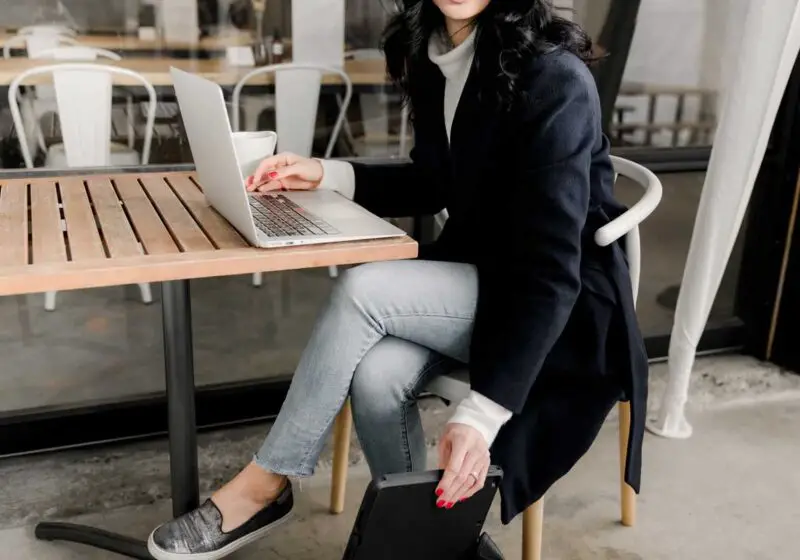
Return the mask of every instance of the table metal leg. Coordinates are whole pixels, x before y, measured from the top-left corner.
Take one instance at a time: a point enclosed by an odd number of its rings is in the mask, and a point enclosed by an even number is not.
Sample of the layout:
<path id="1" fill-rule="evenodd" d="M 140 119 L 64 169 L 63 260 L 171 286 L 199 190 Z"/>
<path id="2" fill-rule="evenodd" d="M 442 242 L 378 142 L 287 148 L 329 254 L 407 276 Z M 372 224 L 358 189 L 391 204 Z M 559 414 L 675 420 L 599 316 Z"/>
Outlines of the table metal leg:
<path id="1" fill-rule="evenodd" d="M 162 300 L 168 420 L 173 516 L 177 517 L 199 506 L 199 484 L 196 427 L 191 311 L 189 280 L 165 282 L 162 286 Z"/>
<path id="2" fill-rule="evenodd" d="M 170 463 L 173 515 L 177 517 L 197 507 L 199 503 L 199 484 L 196 429 L 191 319 L 191 305 L 188 280 L 162 283 L 162 303 L 166 383 L 168 410 Z M 60 540 L 82 544 L 137 559 L 152 560 L 146 548 L 145 542 L 92 527 L 70 523 L 42 522 L 35 527 L 35 536 L 42 540 Z"/>

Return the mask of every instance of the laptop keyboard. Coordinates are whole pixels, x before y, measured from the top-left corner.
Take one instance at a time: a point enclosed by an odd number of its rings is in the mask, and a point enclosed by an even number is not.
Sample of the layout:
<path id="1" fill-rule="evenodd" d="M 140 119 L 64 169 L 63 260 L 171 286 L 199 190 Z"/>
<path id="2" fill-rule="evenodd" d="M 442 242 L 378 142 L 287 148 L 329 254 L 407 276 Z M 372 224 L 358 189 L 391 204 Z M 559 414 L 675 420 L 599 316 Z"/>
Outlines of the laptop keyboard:
<path id="1" fill-rule="evenodd" d="M 338 230 L 320 218 L 293 202 L 284 195 L 257 195 L 248 197 L 254 220 L 258 228 L 270 237 L 304 236 L 313 235 L 317 236 L 332 235 L 340 233 Z"/>

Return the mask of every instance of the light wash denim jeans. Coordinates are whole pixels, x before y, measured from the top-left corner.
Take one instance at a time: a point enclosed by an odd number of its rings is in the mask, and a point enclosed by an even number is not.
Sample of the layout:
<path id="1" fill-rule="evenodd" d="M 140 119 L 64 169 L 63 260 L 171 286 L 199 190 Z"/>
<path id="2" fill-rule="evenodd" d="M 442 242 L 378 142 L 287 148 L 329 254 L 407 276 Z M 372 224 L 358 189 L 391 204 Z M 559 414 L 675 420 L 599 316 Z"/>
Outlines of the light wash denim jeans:
<path id="1" fill-rule="evenodd" d="M 431 377 L 467 360 L 477 297 L 477 271 L 473 265 L 425 261 L 394 261 L 362 265 L 346 271 L 339 279 L 330 299 L 318 320 L 300 360 L 284 404 L 262 447 L 255 456 L 256 463 L 274 473 L 302 477 L 311 475 L 337 414 L 350 393 L 356 431 L 374 477 L 390 473 L 425 469 L 425 442 L 415 398 Z"/>

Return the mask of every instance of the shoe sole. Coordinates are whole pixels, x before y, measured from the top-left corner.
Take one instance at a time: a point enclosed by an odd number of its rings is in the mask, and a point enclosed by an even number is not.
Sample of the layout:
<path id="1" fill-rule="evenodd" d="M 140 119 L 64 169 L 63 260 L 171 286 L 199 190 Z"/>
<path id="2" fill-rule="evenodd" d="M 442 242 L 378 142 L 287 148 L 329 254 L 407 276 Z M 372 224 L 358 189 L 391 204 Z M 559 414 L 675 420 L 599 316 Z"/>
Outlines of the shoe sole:
<path id="1" fill-rule="evenodd" d="M 168 552 L 160 548 L 154 541 L 153 537 L 155 530 L 150 534 L 147 544 L 148 551 L 155 560 L 218 560 L 227 556 L 247 545 L 262 538 L 274 529 L 280 526 L 293 517 L 290 512 L 282 518 L 272 523 L 250 533 L 228 544 L 219 550 L 202 553 L 193 553 L 185 554 Z"/>

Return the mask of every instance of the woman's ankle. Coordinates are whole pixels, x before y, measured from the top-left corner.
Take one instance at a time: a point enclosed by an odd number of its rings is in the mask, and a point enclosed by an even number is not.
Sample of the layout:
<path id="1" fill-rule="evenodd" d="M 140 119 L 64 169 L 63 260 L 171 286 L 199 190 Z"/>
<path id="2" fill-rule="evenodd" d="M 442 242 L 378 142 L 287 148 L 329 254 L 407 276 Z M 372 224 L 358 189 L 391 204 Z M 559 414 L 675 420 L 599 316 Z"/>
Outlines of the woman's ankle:
<path id="1" fill-rule="evenodd" d="M 269 472 L 252 461 L 228 483 L 217 491 L 213 496 L 220 497 L 224 496 L 245 499 L 259 505 L 266 506 L 278 497 L 287 484 L 287 477 Z"/>

